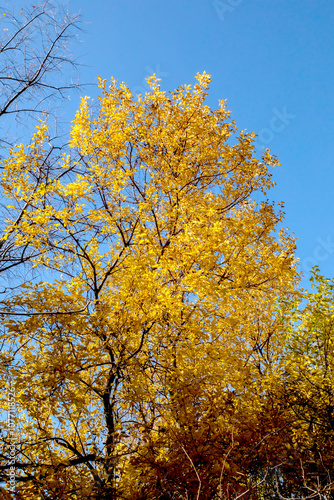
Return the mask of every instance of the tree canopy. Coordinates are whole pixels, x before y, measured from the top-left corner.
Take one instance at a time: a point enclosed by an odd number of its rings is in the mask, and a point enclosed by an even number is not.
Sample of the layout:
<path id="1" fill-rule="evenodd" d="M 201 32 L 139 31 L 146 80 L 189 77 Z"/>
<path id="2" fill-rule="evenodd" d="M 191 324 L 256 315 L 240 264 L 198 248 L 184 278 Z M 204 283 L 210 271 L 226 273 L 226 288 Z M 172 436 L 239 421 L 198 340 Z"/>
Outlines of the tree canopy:
<path id="1" fill-rule="evenodd" d="M 265 197 L 273 185 L 272 168 L 280 163 L 267 149 L 256 159 L 253 134 L 238 130 L 222 100 L 214 111 L 205 103 L 211 76 L 198 73 L 195 84 L 164 93 L 154 75 L 149 80 L 151 92 L 134 97 L 124 83 L 98 81 L 101 92 L 98 111 L 94 111 L 88 98 L 83 98 L 71 128 L 70 153 L 62 155 L 57 170 L 44 171 L 43 163 L 48 154 L 48 127 L 41 121 L 29 146 L 17 145 L 2 162 L 1 190 L 11 207 L 2 241 L 12 238 L 14 246 L 29 248 L 36 275 L 1 303 L 2 325 L 1 378 L 10 379 L 16 394 L 16 498 L 71 499 L 169 499 L 281 498 L 314 486 L 312 482 L 299 483 L 288 466 L 290 449 L 306 473 L 307 419 L 314 418 L 303 413 L 303 424 L 297 408 L 310 394 L 306 374 L 300 383 L 300 352 L 306 351 L 307 337 L 297 337 L 300 347 L 287 333 L 292 323 L 293 305 L 300 296 L 294 238 L 282 226 L 283 210 Z M 9 436 L 2 435 L 1 478 L 8 479 Z M 322 491 L 331 483 L 327 476 Z M 329 385 L 320 379 L 324 392 Z"/>

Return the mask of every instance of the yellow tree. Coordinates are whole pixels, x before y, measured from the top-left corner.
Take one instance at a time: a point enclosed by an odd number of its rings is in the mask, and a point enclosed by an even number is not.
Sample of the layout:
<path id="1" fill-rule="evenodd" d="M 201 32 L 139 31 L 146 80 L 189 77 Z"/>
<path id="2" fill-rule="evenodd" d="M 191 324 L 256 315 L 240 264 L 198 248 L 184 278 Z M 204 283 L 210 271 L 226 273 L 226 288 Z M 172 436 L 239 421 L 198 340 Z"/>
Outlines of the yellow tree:
<path id="1" fill-rule="evenodd" d="M 285 325 L 281 332 L 282 342 L 286 349 L 275 369 L 276 398 L 285 409 L 286 420 L 290 422 L 290 436 L 289 443 L 283 443 L 277 451 L 281 464 L 281 484 L 284 489 L 284 496 L 299 497 L 331 498 L 334 487 L 334 478 L 332 474 L 334 457 L 333 451 L 334 439 L 334 287 L 333 281 L 324 277 L 316 266 L 312 271 L 311 281 L 313 290 L 309 293 L 304 292 L 302 298 L 291 301 L 284 315 Z"/>
<path id="2" fill-rule="evenodd" d="M 126 86 L 113 80 L 108 89 L 104 80 L 100 80 L 101 94 L 98 116 L 94 116 L 87 98 L 83 98 L 71 132 L 72 157 L 64 156 L 61 163 L 66 175 L 41 183 L 33 193 L 29 172 L 38 168 L 38 157 L 47 141 L 47 128 L 41 124 L 29 149 L 19 147 L 4 163 L 2 185 L 7 198 L 18 198 L 34 209 L 23 212 L 17 225 L 16 245 L 33 241 L 35 252 L 34 264 L 41 278 L 25 285 L 21 293 L 3 303 L 6 344 L 2 354 L 2 375 L 10 373 L 17 397 L 17 494 L 24 498 L 137 498 L 144 481 L 149 482 L 145 470 L 134 462 L 144 455 L 144 448 L 163 433 L 179 437 L 193 421 L 204 436 L 205 425 L 216 425 L 214 432 L 231 436 L 236 423 L 247 413 L 252 421 L 261 405 L 260 370 L 280 348 L 276 332 L 279 327 L 275 306 L 283 298 L 293 294 L 297 275 L 294 263 L 294 240 L 280 225 L 284 212 L 264 198 L 272 185 L 271 168 L 279 163 L 267 149 L 259 160 L 254 157 L 254 134 L 238 131 L 223 101 L 214 112 L 205 103 L 210 76 L 197 74 L 195 86 L 183 86 L 170 93 L 162 92 L 155 76 L 150 78 L 151 93 L 135 98 Z M 191 467 L 195 478 L 174 489 L 174 498 L 206 498 L 202 485 L 205 468 L 183 441 L 185 472 Z M 222 469 L 226 471 L 224 456 L 215 457 L 213 489 L 222 490 Z M 173 443 L 163 439 L 156 452 L 161 463 L 166 463 Z M 6 456 L 9 444 L 4 436 L 1 470 L 4 478 L 8 471 Z M 238 415 L 230 418 L 226 402 L 232 393 Z M 160 498 L 167 494 L 160 480 Z M 255 192 L 265 201 L 254 202 Z M 225 441 L 226 453 L 231 442 Z"/>

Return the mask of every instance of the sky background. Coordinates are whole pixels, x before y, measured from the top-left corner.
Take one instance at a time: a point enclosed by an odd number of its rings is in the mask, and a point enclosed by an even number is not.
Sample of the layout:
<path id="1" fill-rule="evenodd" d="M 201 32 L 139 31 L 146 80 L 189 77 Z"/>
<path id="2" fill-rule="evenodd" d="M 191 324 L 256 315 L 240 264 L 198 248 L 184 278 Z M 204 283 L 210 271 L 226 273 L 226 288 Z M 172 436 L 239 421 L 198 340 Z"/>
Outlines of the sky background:
<path id="1" fill-rule="evenodd" d="M 285 202 L 285 224 L 297 237 L 297 255 L 300 260 L 300 269 L 306 274 L 302 284 L 307 287 L 310 267 L 317 265 L 326 277 L 334 277 L 334 236 L 333 217 L 334 153 L 333 142 L 334 108 L 334 0 L 89 0 L 70 0 L 68 4 L 70 13 L 81 13 L 83 23 L 79 38 L 81 42 L 71 47 L 82 66 L 80 70 L 81 82 L 94 84 L 83 90 L 83 94 L 97 98 L 97 74 L 108 80 L 113 76 L 126 83 L 135 94 L 149 90 L 144 78 L 154 73 L 162 80 L 162 90 L 172 90 L 180 85 L 194 83 L 194 74 L 205 71 L 213 76 L 207 104 L 216 109 L 219 99 L 225 99 L 238 128 L 258 133 L 257 151 L 261 152 L 262 147 L 269 147 L 283 165 L 274 171 L 274 179 L 277 185 L 268 195 L 270 199 Z M 77 94 L 66 105 L 65 120 L 72 120 L 80 100 Z M 13 0 L 12 5 L 28 5 L 31 3 Z"/>

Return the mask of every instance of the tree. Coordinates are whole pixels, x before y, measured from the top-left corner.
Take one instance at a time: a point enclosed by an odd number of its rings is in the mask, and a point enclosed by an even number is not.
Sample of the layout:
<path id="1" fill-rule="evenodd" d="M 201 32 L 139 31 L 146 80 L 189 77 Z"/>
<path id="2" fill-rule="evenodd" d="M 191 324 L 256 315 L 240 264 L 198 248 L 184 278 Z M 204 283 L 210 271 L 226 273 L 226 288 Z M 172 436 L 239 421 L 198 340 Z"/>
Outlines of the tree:
<path id="1" fill-rule="evenodd" d="M 10 346 L 2 352 L 2 377 L 10 373 L 17 396 L 17 494 L 24 498 L 140 498 L 200 498 L 219 493 L 228 467 L 226 460 L 235 426 L 240 437 L 240 415 L 249 415 L 248 422 L 255 421 L 261 405 L 261 369 L 281 348 L 277 331 L 280 326 L 276 303 L 295 294 L 294 240 L 280 225 L 284 213 L 267 200 L 257 203 L 251 199 L 255 192 L 264 193 L 273 185 L 270 169 L 279 163 L 267 149 L 259 160 L 254 157 L 254 135 L 237 130 L 223 101 L 214 112 L 205 103 L 210 76 L 197 74 L 195 87 L 183 86 L 168 94 L 162 91 L 155 76 L 150 78 L 151 93 L 134 98 L 126 85 L 112 80 L 109 89 L 102 79 L 99 115 L 92 114 L 87 97 L 83 98 L 70 135 L 75 158 L 64 154 L 61 165 L 66 175 L 46 182 L 43 178 L 36 189 L 29 173 L 37 171 L 48 139 L 46 124 L 40 125 L 29 147 L 18 147 L 3 163 L 2 187 L 7 198 L 29 204 L 16 224 L 15 245 L 34 245 L 33 263 L 43 280 L 24 284 L 23 291 L 4 303 L 6 338 Z M 219 453 L 210 452 L 215 461 L 213 469 L 208 468 L 207 450 L 197 451 L 192 444 L 209 433 L 220 438 Z M 175 462 L 175 443 L 178 439 L 183 453 L 182 470 L 168 484 L 159 475 L 170 459 Z M 8 440 L 3 437 L 2 478 L 8 477 Z M 233 480 L 235 491 L 241 491 L 245 484 L 242 474 Z M 241 472 L 236 465 L 230 478 Z M 14 208 L 8 231 L 15 220 Z"/>
<path id="2" fill-rule="evenodd" d="M 319 268 L 315 267 L 312 271 L 311 283 L 313 289 L 311 293 L 304 293 L 302 297 L 291 302 L 285 316 L 285 328 L 282 332 L 282 341 L 285 346 L 285 355 L 281 360 L 276 379 L 279 383 L 280 398 L 290 415 L 292 437 L 290 451 L 283 463 L 282 472 L 285 476 L 285 487 L 290 497 L 296 495 L 305 496 L 313 494 L 313 498 L 328 500 L 333 498 L 334 484 L 333 470 L 334 456 L 333 452 L 334 446 L 334 339 L 333 334 L 334 322 L 334 282 L 320 274 Z"/>
<path id="3" fill-rule="evenodd" d="M 78 28 L 78 16 L 71 17 L 67 12 L 63 12 L 61 7 L 54 7 L 47 1 L 29 9 L 22 8 L 18 16 L 9 11 L 2 10 L 2 36 L 0 40 L 0 55 L 1 73 L 0 77 L 1 93 L 1 99 L 0 116 L 7 119 L 13 115 L 22 122 L 28 116 L 47 114 L 54 114 L 55 101 L 66 99 L 70 91 L 78 88 L 78 83 L 72 81 L 76 64 L 68 49 L 68 43 Z M 2 137 L 2 143 L 8 142 Z"/>
<path id="4" fill-rule="evenodd" d="M 24 123 L 39 123 L 38 119 L 47 115 L 57 118 L 57 102 L 65 101 L 71 91 L 78 88 L 78 83 L 73 80 L 77 66 L 68 49 L 68 43 L 73 38 L 78 27 L 78 16 L 71 16 L 60 7 L 55 7 L 47 1 L 30 9 L 22 8 L 19 16 L 2 8 L 1 17 L 0 64 L 0 85 L 1 93 L 0 114 L 4 132 L 0 139 L 3 152 L 14 146 L 12 134 L 22 134 L 24 130 Z M 3 277 L 5 272 L 22 265 L 32 258 L 33 254 L 28 243 L 19 247 L 14 243 L 16 228 L 24 212 L 31 206 L 29 200 L 22 204 L 16 199 L 17 219 L 12 221 L 11 229 L 7 229 L 5 238 L 0 238 L 0 271 Z M 31 196 L 37 189 L 41 182 L 47 182 L 59 175 L 58 163 L 59 153 L 65 145 L 55 137 L 50 138 L 50 147 L 46 150 L 43 158 L 38 158 L 39 168 L 30 172 L 31 186 Z M 0 229 L 3 234 L 7 212 L 3 206 L 3 218 Z M 10 133 L 11 126 L 15 130 Z"/>

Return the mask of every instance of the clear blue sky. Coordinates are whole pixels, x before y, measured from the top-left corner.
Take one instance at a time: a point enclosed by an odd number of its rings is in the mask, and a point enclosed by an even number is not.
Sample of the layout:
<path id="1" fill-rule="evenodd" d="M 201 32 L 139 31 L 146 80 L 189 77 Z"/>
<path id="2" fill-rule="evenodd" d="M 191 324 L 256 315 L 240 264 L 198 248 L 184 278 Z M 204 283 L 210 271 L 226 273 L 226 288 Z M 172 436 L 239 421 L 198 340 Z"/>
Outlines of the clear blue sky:
<path id="1" fill-rule="evenodd" d="M 145 91 L 145 77 L 154 72 L 161 78 L 163 89 L 171 90 L 179 85 L 193 83 L 195 73 L 205 71 L 213 77 L 208 103 L 213 108 L 217 107 L 219 99 L 226 99 L 238 127 L 259 133 L 258 147 L 270 147 L 283 165 L 273 173 L 277 185 L 269 195 L 272 199 L 285 201 L 286 225 L 298 236 L 297 255 L 306 274 L 312 265 L 317 264 L 327 277 L 334 277 L 334 228 L 333 224 L 334 150 L 333 142 L 334 108 L 334 0 L 69 0 L 69 8 L 72 13 L 81 12 L 85 32 L 80 34 L 81 43 L 74 48 L 84 66 L 81 70 L 81 82 L 96 82 L 97 75 L 107 79 L 113 76 L 126 83 L 136 93 Z M 68 109 L 68 118 L 75 112 L 79 97 L 72 99 Z M 97 94 L 94 85 L 83 92 L 93 97 Z"/>

